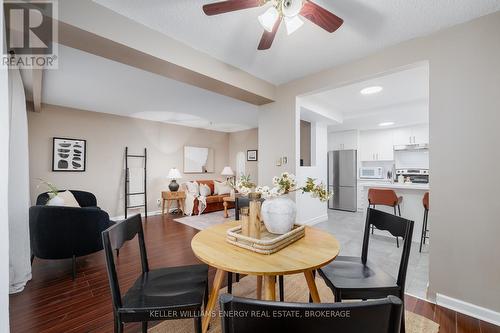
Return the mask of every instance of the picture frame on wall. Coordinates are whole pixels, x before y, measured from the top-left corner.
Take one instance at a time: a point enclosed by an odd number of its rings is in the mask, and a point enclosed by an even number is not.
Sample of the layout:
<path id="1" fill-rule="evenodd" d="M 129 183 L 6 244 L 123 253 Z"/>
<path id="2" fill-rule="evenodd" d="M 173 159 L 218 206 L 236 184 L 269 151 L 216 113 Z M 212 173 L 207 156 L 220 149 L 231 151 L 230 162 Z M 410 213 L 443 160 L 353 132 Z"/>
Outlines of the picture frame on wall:
<path id="1" fill-rule="evenodd" d="M 53 140 L 52 165 L 52 172 L 85 172 L 86 168 L 86 140 L 82 139 L 63 138 L 59 137 L 54 137 Z"/>
<path id="2" fill-rule="evenodd" d="M 258 150 L 247 150 L 247 161 L 258 161 Z"/>

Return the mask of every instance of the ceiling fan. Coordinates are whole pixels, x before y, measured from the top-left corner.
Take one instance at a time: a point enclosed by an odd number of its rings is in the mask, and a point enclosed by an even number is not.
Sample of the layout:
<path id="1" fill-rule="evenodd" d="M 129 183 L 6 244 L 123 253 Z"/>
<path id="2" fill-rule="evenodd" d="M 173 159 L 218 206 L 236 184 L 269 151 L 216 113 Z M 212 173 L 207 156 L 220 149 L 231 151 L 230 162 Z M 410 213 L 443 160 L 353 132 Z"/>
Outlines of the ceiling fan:
<path id="1" fill-rule="evenodd" d="M 265 50 L 270 48 L 282 20 L 285 21 L 286 28 L 289 35 L 295 31 L 303 25 L 303 21 L 298 17 L 300 15 L 329 32 L 332 33 L 338 29 L 343 23 L 343 19 L 339 17 L 309 0 L 228 0 L 215 3 L 204 5 L 203 10 L 206 15 L 216 15 L 239 10 L 263 6 L 269 2 L 273 5 L 257 18 L 265 30 L 258 46 L 258 50 Z"/>

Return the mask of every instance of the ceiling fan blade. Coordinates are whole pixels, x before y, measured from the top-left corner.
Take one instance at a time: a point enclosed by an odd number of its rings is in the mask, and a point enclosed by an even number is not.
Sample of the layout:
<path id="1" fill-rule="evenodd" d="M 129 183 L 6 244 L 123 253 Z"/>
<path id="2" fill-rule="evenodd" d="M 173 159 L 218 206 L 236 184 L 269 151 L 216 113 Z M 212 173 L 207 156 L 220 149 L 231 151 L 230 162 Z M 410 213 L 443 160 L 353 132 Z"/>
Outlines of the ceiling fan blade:
<path id="1" fill-rule="evenodd" d="M 314 3 L 308 0 L 304 4 L 301 10 L 300 14 L 307 19 L 331 33 L 335 31 L 342 25 L 344 21 L 339 17 L 325 9 Z"/>
<path id="2" fill-rule="evenodd" d="M 245 9 L 262 6 L 266 1 L 262 0 L 229 0 L 227 1 L 223 1 L 215 3 L 209 4 L 203 6 L 203 10 L 205 14 L 210 16 L 213 15 L 221 14 L 234 11 Z"/>
<path id="3" fill-rule="evenodd" d="M 274 24 L 272 32 L 267 32 L 269 31 L 265 30 L 261 38 L 260 42 L 258 46 L 258 50 L 266 50 L 270 48 L 272 44 L 279 27 L 282 19 L 283 18 L 279 17 Z"/>

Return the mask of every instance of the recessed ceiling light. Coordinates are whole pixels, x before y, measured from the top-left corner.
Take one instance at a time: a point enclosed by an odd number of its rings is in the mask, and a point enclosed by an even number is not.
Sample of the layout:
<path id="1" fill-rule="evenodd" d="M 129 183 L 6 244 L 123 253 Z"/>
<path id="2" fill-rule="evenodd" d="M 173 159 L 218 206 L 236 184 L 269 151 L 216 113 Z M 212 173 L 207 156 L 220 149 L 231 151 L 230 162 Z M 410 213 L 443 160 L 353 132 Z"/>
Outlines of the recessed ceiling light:
<path id="1" fill-rule="evenodd" d="M 388 126 L 394 125 L 396 123 L 392 122 L 381 122 L 383 123 L 379 123 L 379 126 L 383 127 Z"/>
<path id="2" fill-rule="evenodd" d="M 379 93 L 383 90 L 383 87 L 379 86 L 371 86 L 373 87 L 368 87 L 361 90 L 360 93 L 364 95 L 369 95 Z"/>

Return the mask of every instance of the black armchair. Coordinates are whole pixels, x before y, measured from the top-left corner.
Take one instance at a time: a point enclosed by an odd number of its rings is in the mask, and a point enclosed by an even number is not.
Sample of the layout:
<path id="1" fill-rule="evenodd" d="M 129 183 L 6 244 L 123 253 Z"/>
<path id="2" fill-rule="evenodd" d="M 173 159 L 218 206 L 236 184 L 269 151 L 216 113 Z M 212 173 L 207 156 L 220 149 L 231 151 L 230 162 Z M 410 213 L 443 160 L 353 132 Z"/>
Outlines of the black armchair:
<path id="1" fill-rule="evenodd" d="M 45 206 L 45 204 L 48 200 L 48 194 L 44 193 L 40 194 L 37 199 L 37 205 L 30 207 L 29 212 L 30 239 L 32 256 L 31 261 L 36 257 L 43 259 L 67 259 L 72 258 L 73 270 L 73 280 L 76 275 L 76 257 L 84 256 L 99 251 L 103 249 L 101 237 L 101 233 L 113 224 L 106 212 L 98 208 L 96 198 L 92 193 L 80 191 L 71 191 L 81 207 Z"/>

